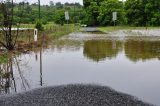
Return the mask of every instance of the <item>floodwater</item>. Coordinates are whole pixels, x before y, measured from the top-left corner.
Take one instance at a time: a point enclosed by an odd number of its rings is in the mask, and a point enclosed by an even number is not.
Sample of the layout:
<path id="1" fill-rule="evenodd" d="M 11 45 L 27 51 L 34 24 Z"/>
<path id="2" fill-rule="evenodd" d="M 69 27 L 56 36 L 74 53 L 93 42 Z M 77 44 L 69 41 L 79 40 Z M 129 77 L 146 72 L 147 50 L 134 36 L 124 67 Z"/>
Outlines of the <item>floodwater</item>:
<path id="1" fill-rule="evenodd" d="M 118 91 L 132 95 L 137 97 L 144 101 L 148 102 L 153 104 L 160 105 L 160 100 L 159 102 L 160 94 L 160 44 L 159 37 L 155 37 L 139 36 L 135 37 L 131 36 L 111 36 L 107 34 L 95 33 L 83 33 L 79 32 L 77 33 L 73 33 L 67 36 L 60 39 L 56 40 L 48 47 L 42 48 L 38 50 L 33 51 L 28 54 L 22 54 L 15 57 L 10 58 L 7 64 L 1 64 L 1 70 L 6 72 L 10 72 L 12 75 L 6 74 L 4 78 L 1 77 L 1 93 L 10 93 L 26 91 L 43 86 L 51 86 L 65 84 L 75 84 L 79 83 L 86 84 L 96 84 L 101 85 L 108 86 Z M 122 35 L 125 33 L 121 33 Z"/>

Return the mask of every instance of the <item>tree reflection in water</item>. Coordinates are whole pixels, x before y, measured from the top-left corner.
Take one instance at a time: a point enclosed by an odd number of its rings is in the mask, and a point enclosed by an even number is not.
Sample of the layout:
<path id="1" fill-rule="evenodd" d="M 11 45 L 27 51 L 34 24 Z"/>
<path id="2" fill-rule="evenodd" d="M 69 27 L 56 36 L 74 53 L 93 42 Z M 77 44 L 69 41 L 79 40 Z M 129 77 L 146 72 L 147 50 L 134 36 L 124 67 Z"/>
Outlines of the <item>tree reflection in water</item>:
<path id="1" fill-rule="evenodd" d="M 83 52 L 84 56 L 85 56 L 90 59 L 97 62 L 105 60 L 107 56 L 109 59 L 113 59 L 112 58 L 117 56 L 117 55 L 122 49 L 122 42 L 114 40 L 88 40 L 90 41 L 86 41 L 84 44 L 84 50 Z"/>
<path id="2" fill-rule="evenodd" d="M 129 39 L 125 41 L 109 40 L 93 40 L 85 41 L 84 44 L 84 48 L 83 52 L 84 56 L 92 60 L 97 62 L 102 61 L 104 61 L 108 56 L 108 59 L 112 59 L 112 58 L 117 56 L 124 47 L 124 52 L 126 56 L 130 61 L 137 62 L 142 60 L 143 61 L 157 58 L 158 60 L 160 57 L 160 43 L 159 41 L 141 40 L 129 40 Z"/>
<path id="3" fill-rule="evenodd" d="M 18 61 L 16 57 L 12 57 L 8 58 L 8 59 L 6 63 L 4 63 L 0 64 L 0 94 L 7 94 L 15 92 L 17 92 L 17 87 L 19 86 L 18 84 L 19 82 L 16 83 L 17 80 L 16 79 L 17 75 L 15 78 L 15 76 L 16 70 L 19 75 L 18 79 L 22 80 L 21 81 L 21 83 L 22 89 L 26 91 L 28 87 L 29 88 L 30 88 L 28 83 L 26 79 L 25 79 L 21 70 L 21 66 L 20 61 Z M 25 64 L 23 64 L 23 65 L 27 65 Z"/>
<path id="4" fill-rule="evenodd" d="M 126 57 L 130 59 L 131 61 L 136 62 L 141 60 L 143 61 L 152 59 L 156 58 L 159 59 L 160 57 L 160 41 L 140 41 L 128 40 L 125 44 L 125 51 Z"/>
<path id="5" fill-rule="evenodd" d="M 69 52 L 66 51 L 77 51 L 82 52 L 81 50 L 83 49 L 83 55 L 87 58 L 93 61 L 98 62 L 103 61 L 107 58 L 108 59 L 116 58 L 119 53 L 124 53 L 126 54 L 121 56 L 122 62 L 126 57 L 131 61 L 136 62 L 148 60 L 153 59 L 160 59 L 160 42 L 158 41 L 148 41 L 128 40 L 124 41 L 108 39 L 104 39 L 102 40 L 92 40 L 84 41 L 84 45 L 80 42 L 63 40 L 55 42 L 53 46 L 51 47 L 49 52 L 53 53 L 54 52 L 58 52 L 60 50 L 64 50 L 67 52 L 64 52 L 65 54 Z M 0 94 L 17 92 L 22 91 L 24 91 L 30 89 L 30 85 L 32 87 L 31 83 L 29 84 L 27 80 L 25 78 L 23 74 L 27 75 L 26 73 L 27 71 L 24 69 L 27 68 L 28 63 L 26 63 L 26 58 L 21 58 L 26 56 L 24 55 L 21 57 L 16 56 L 14 57 L 10 57 L 4 62 L 0 62 Z M 38 76 L 38 85 L 43 86 L 44 86 L 43 71 L 43 66 L 42 68 L 43 62 L 43 55 L 42 55 L 45 50 L 43 46 L 39 48 L 41 49 L 37 49 L 33 52 L 35 52 L 35 59 L 38 63 L 38 71 L 39 69 L 41 70 L 37 72 L 39 73 L 40 73 L 40 77 Z M 54 47 L 58 51 L 53 51 Z M 53 62 L 56 60 L 50 61 L 46 61 L 49 62 Z M 24 74 L 23 70 L 25 70 L 26 72 Z M 19 59 L 23 59 L 20 62 Z M 56 56 L 54 55 L 48 55 L 51 56 Z M 124 52 L 120 51 L 124 50 Z M 35 74 L 38 75 L 37 73 Z"/>

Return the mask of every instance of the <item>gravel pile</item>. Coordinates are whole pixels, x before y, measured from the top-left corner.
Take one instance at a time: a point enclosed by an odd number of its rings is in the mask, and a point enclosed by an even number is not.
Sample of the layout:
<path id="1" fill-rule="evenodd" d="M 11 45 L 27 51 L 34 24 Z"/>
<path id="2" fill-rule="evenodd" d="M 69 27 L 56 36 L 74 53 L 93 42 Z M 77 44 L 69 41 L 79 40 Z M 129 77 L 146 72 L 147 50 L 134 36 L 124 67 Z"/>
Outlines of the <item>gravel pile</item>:
<path id="1" fill-rule="evenodd" d="M 107 87 L 94 85 L 65 85 L 63 86 L 59 86 L 42 88 L 26 92 L 13 95 L 4 96 L 0 96 L 0 106 L 152 106 L 152 105 L 145 103 L 139 100 L 134 97 L 127 95 L 128 94 L 119 93 L 112 89 Z"/>

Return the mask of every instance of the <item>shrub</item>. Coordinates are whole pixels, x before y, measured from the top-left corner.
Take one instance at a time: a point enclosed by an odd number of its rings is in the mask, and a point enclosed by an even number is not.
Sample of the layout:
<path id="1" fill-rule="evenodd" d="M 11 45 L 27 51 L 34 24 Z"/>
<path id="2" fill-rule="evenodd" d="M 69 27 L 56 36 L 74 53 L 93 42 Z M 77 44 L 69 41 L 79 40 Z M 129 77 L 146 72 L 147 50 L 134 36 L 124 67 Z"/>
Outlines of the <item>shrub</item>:
<path id="1" fill-rule="evenodd" d="M 41 31 L 45 30 L 44 29 L 42 22 L 39 20 L 36 22 L 35 28 L 36 28 Z"/>

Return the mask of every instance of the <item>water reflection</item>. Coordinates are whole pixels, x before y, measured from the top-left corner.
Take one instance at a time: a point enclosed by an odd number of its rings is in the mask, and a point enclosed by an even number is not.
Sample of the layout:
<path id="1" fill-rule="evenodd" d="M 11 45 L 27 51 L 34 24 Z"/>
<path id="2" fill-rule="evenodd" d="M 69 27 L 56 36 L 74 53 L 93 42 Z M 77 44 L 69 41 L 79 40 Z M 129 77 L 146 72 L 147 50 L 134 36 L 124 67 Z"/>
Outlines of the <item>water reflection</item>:
<path id="1" fill-rule="evenodd" d="M 13 76 L 13 65 L 11 57 L 7 62 L 6 64 L 1 64 L 0 67 L 0 91 L 1 95 L 3 93 L 9 93 L 10 91 L 10 87 L 12 87 L 15 92 L 17 91 L 16 88 L 15 80 Z"/>
<path id="2" fill-rule="evenodd" d="M 54 52 L 54 50 L 60 51 L 59 52 L 64 50 L 73 51 L 77 51 L 81 48 L 81 44 L 83 44 L 79 41 L 71 40 L 63 39 L 59 39 L 61 40 L 56 40 L 52 43 L 51 48 Z"/>
<path id="3" fill-rule="evenodd" d="M 21 64 L 20 61 L 17 60 L 17 57 L 9 57 L 6 63 L 4 63 L 0 64 L 0 94 L 3 94 L 8 93 L 6 94 L 13 92 L 11 93 L 16 92 L 17 92 L 17 87 L 19 86 L 23 87 L 21 88 L 26 91 L 26 90 L 30 88 L 30 87 L 27 81 L 23 75 L 23 73 L 21 69 L 21 67 L 25 66 L 27 64 Z M 15 73 L 18 73 L 19 76 L 15 76 Z M 17 82 L 16 82 L 17 80 L 16 79 L 20 80 Z M 20 85 L 18 84 L 21 83 Z"/>
<path id="4" fill-rule="evenodd" d="M 136 62 L 141 60 L 144 61 L 156 58 L 158 58 L 156 59 L 160 58 L 160 41 L 140 41 L 128 40 L 125 44 L 125 53 L 128 59 L 129 58 L 131 61 Z"/>
<path id="5" fill-rule="evenodd" d="M 108 59 L 111 59 L 117 56 L 118 54 L 122 49 L 122 42 L 113 40 L 90 40 L 85 42 L 84 43 L 84 48 L 83 52 L 84 56 L 92 60 L 97 62 L 102 61 L 106 59 L 108 56 Z"/>
<path id="6" fill-rule="evenodd" d="M 74 55 L 74 51 L 78 51 L 83 52 L 83 56 L 86 58 L 96 62 L 104 61 L 115 58 L 116 59 L 119 54 L 123 54 L 123 52 L 125 57 L 122 58 L 126 58 L 133 62 L 146 61 L 148 61 L 154 59 L 160 59 L 160 42 L 158 41 L 149 41 L 129 40 L 124 41 L 114 40 L 108 40 L 102 39 L 104 40 L 90 40 L 82 42 L 77 41 L 63 40 L 58 40 L 54 42 L 51 46 L 51 51 L 47 51 L 47 53 L 50 52 L 57 52 L 53 50 L 62 51 L 71 51 Z M 4 93 L 17 92 L 17 89 L 21 91 L 24 91 L 30 89 L 30 83 L 25 77 L 23 74 L 26 73 L 23 71 L 28 71 L 28 64 L 25 59 L 22 59 L 21 56 L 15 56 L 13 57 L 9 57 L 6 62 L 2 63 L 0 63 L 0 93 L 2 94 Z M 39 79 L 38 77 L 39 82 L 38 86 L 42 86 L 44 85 L 43 78 L 43 53 L 47 50 L 42 47 L 41 48 L 34 51 L 35 55 L 35 62 L 38 62 L 39 66 Z M 51 62 L 52 64 L 52 61 L 48 61 L 49 63 Z M 22 57 L 24 57 L 23 54 Z"/>
<path id="7" fill-rule="evenodd" d="M 43 86 L 43 70 L 42 65 L 43 67 L 42 62 L 42 49 L 41 47 L 40 54 L 40 86 Z"/>
<path id="8" fill-rule="evenodd" d="M 112 87 L 118 91 L 124 92 L 141 98 L 147 101 L 154 103 L 160 104 L 158 98 L 160 98 L 160 95 L 158 94 L 160 87 L 158 84 L 160 82 L 159 65 L 160 60 L 155 60 L 160 57 L 160 41 L 141 40 L 126 40 L 124 41 L 112 39 L 98 39 L 81 41 L 60 39 L 61 40 L 56 40 L 51 44 L 49 48 L 43 46 L 34 50 L 28 54 L 24 54 L 14 57 L 10 57 L 6 62 L 0 63 L 0 88 L 1 94 L 15 92 L 21 92 L 26 90 L 31 89 L 37 88 L 41 86 L 49 86 L 65 84 L 78 83 L 90 83 L 101 84 Z M 100 62 L 100 64 L 94 63 L 96 62 Z M 31 69 L 26 68 L 31 66 Z M 145 62 L 140 62 L 143 60 Z"/>

